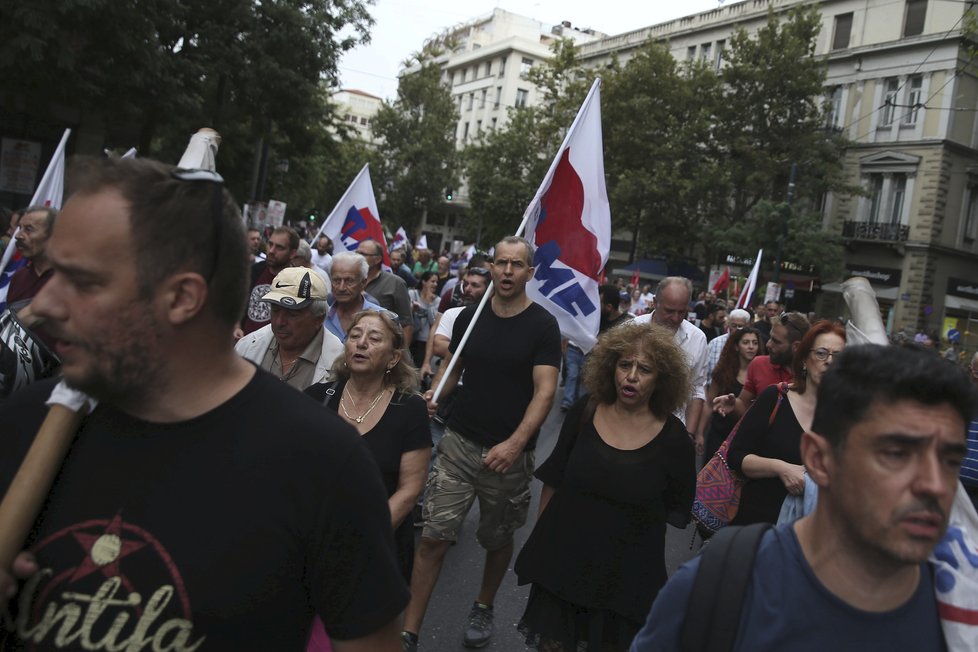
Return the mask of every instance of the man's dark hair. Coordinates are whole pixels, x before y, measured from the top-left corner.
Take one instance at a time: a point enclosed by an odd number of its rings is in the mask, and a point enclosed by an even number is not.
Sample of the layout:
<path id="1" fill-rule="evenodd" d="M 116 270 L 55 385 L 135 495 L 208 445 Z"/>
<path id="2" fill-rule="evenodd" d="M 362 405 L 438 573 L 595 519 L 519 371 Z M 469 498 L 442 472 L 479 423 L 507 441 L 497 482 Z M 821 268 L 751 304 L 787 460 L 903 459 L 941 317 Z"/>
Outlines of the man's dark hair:
<path id="1" fill-rule="evenodd" d="M 297 231 L 293 228 L 289 226 L 279 226 L 272 231 L 272 234 L 286 234 L 289 239 L 289 246 L 290 250 L 297 250 L 300 238 Z"/>
<path id="2" fill-rule="evenodd" d="M 616 309 L 618 309 L 620 305 L 620 292 L 616 285 L 610 284 L 604 284 L 599 287 L 600 300 L 602 305 L 610 304 Z"/>
<path id="3" fill-rule="evenodd" d="M 58 214 L 58 210 L 52 207 L 40 205 L 33 206 L 30 206 L 20 211 L 21 216 L 36 212 L 44 214 L 44 224 L 47 234 L 50 235 L 54 226 Z"/>
<path id="4" fill-rule="evenodd" d="M 173 166 L 144 158 L 118 159 L 100 159 L 84 157 L 72 161 L 68 184 L 70 193 L 90 195 L 113 188 L 130 204 L 130 221 L 140 292 L 143 298 L 150 298 L 160 283 L 174 273 L 188 271 L 200 273 L 208 282 L 208 306 L 217 318 L 230 326 L 237 323 L 243 314 L 248 292 L 249 251 L 243 223 L 236 203 L 226 188 L 220 187 L 221 211 L 219 226 L 215 214 L 217 184 L 209 181 L 186 181 L 172 177 Z"/>
<path id="5" fill-rule="evenodd" d="M 948 363 L 932 353 L 899 347 L 866 344 L 846 347 L 835 359 L 821 380 L 817 394 L 817 402 L 811 429 L 827 439 L 836 450 L 841 450 L 851 429 L 862 420 L 874 404 L 888 405 L 902 401 L 912 401 L 930 406 L 948 404 L 955 410 L 966 424 L 973 418 L 978 399 L 975 388 L 962 368 Z"/>

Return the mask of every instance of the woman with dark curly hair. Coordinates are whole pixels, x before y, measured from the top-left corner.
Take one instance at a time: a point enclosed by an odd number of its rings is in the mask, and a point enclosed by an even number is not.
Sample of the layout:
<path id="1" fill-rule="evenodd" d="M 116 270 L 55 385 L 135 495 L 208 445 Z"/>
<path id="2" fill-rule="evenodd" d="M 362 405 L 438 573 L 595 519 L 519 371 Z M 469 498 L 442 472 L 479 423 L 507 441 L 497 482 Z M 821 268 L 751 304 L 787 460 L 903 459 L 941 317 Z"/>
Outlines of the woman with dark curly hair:
<path id="1" fill-rule="evenodd" d="M 789 493 L 799 495 L 803 493 L 805 484 L 800 448 L 802 432 L 810 430 L 816 404 L 817 390 L 823 375 L 845 344 L 845 329 L 835 321 L 823 320 L 814 324 L 801 340 L 792 360 L 793 383 L 787 389 L 774 385 L 764 390 L 744 415 L 728 451 L 727 460 L 732 470 L 739 472 L 750 480 L 744 484 L 737 514 L 730 525 L 745 525 L 759 522 L 776 523 L 784 500 Z"/>
<path id="2" fill-rule="evenodd" d="M 535 473 L 544 482 L 537 523 L 514 566 L 521 584 L 532 583 L 527 606 L 519 627 L 529 644 L 546 651 L 625 650 L 641 627 L 655 597 L 666 580 L 664 546 L 666 523 L 682 528 L 688 523 L 695 485 L 695 449 L 682 423 L 671 413 L 686 402 L 690 392 L 689 368 L 672 332 L 652 324 L 624 324 L 604 332 L 585 363 L 584 384 L 592 394 L 582 397 L 568 412 L 552 455 Z"/>
<path id="3" fill-rule="evenodd" d="M 395 314 L 388 312 L 363 311 L 354 315 L 344 347 L 344 352 L 333 365 L 332 382 L 311 385 L 305 392 L 334 410 L 362 435 L 377 463 L 387 490 L 398 557 L 405 579 L 410 580 L 414 554 L 414 540 L 412 510 L 422 490 L 431 448 L 431 438 L 426 404 L 417 392 L 418 372 L 406 359 L 404 336 Z"/>
<path id="4" fill-rule="evenodd" d="M 739 395 L 747 376 L 748 365 L 758 355 L 765 355 L 764 341 L 757 329 L 746 327 L 732 332 L 728 337 L 713 373 L 705 404 L 712 407 L 714 398 L 726 394 Z M 733 414 L 722 415 L 718 412 L 709 410 L 709 419 L 700 419 L 705 426 L 704 449 L 704 460 L 709 460 L 719 448 L 737 422 L 737 417 Z"/>

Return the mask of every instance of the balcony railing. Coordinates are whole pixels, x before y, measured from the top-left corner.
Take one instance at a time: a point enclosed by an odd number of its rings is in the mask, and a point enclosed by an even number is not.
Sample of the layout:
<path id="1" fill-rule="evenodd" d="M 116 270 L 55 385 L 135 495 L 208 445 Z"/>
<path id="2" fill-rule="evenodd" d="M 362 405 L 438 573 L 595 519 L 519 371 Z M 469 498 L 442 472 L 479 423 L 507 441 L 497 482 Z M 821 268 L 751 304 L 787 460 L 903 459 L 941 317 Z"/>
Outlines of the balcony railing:
<path id="1" fill-rule="evenodd" d="M 908 240 L 909 234 L 909 225 L 874 223 L 859 221 L 844 221 L 842 237 L 864 240 L 871 240 L 893 242 L 904 242 Z"/>

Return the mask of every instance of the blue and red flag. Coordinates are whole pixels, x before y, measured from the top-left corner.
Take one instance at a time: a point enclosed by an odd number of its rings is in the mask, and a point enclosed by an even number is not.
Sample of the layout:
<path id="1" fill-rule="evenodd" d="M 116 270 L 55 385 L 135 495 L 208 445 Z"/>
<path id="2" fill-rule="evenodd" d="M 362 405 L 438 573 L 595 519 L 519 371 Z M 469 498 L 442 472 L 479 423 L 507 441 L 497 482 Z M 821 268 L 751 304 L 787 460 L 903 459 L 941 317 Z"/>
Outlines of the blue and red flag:
<path id="1" fill-rule="evenodd" d="M 58 209 L 62 207 L 64 188 L 65 146 L 72 130 L 66 129 L 39 184 L 36 189 L 29 206 L 44 206 Z M 15 248 L 15 238 L 12 237 L 0 260 L 0 312 L 6 309 L 6 300 L 10 279 L 17 270 L 26 265 L 26 259 L 22 258 Z"/>
<path id="2" fill-rule="evenodd" d="M 356 251 L 360 242 L 371 239 L 380 243 L 383 255 L 383 264 L 385 269 L 390 270 L 390 260 L 385 236 L 382 228 L 369 173 L 369 165 L 364 165 L 337 204 L 312 241 L 316 241 L 320 235 L 327 235 L 334 243 L 334 254 L 344 251 Z"/>
<path id="3" fill-rule="evenodd" d="M 392 252 L 395 250 L 406 246 L 408 242 L 407 234 L 402 225 L 397 230 L 389 247 L 389 251 Z"/>
<path id="4" fill-rule="evenodd" d="M 596 79 L 548 172 L 524 216 L 526 226 L 525 237 L 537 247 L 534 259 L 535 273 L 527 287 L 528 295 L 557 318 L 562 334 L 588 352 L 595 344 L 600 322 L 600 304 L 598 290 L 609 252 L 611 235 L 610 212 L 604 173 L 600 104 L 600 79 Z"/>

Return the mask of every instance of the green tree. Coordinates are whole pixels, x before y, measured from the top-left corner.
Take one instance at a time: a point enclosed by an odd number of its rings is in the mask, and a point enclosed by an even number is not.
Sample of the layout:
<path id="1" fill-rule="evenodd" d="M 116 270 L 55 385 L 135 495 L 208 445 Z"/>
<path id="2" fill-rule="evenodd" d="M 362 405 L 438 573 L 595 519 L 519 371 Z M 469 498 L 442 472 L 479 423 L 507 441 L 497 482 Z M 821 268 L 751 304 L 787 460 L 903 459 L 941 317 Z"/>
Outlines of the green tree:
<path id="1" fill-rule="evenodd" d="M 373 120 L 373 133 L 381 142 L 372 163 L 371 172 L 381 214 L 389 226 L 403 225 L 409 231 L 421 224 L 426 214 L 443 205 L 445 190 L 458 184 L 458 152 L 454 143 L 458 113 L 449 89 L 441 81 L 441 67 L 432 61 L 435 52 L 427 50 L 415 57 L 413 62 L 419 70 L 400 75 L 396 100 L 384 104 Z"/>
<path id="2" fill-rule="evenodd" d="M 825 192 L 856 193 L 861 190 L 846 183 L 841 162 L 846 140 L 826 127 L 823 96 L 827 62 L 813 53 L 822 17 L 816 6 L 806 5 L 793 9 L 783 23 L 771 10 L 766 24 L 753 37 L 741 29 L 728 40 L 727 63 L 721 73 L 722 91 L 711 148 L 718 164 L 715 182 L 723 200 L 709 204 L 706 247 L 708 261 L 713 262 L 722 253 L 752 257 L 760 244 L 768 243 L 784 229 L 769 229 L 768 218 L 783 211 L 761 210 L 762 202 L 783 202 L 792 164 L 797 163 L 799 172 L 795 192 L 794 212 L 788 223 L 785 257 L 796 263 L 824 268 L 841 260 L 840 243 L 821 232 L 821 216 L 812 210 Z M 801 234 L 821 234 L 811 242 L 802 242 Z"/>
<path id="3" fill-rule="evenodd" d="M 631 230 L 633 237 L 633 257 L 648 254 L 664 255 L 671 258 L 688 256 L 703 244 L 703 228 L 706 221 L 702 207 L 715 192 L 714 179 L 717 162 L 709 150 L 719 93 L 719 82 L 715 73 L 704 64 L 680 67 L 663 44 L 649 41 L 623 68 L 616 60 L 607 72 L 602 111 L 606 169 L 614 228 Z"/>
<path id="4" fill-rule="evenodd" d="M 579 109 L 595 76 L 594 71 L 584 69 L 580 63 L 578 50 L 570 39 L 559 39 L 552 46 L 553 57 L 545 63 L 530 69 L 526 79 L 537 88 L 541 95 L 541 101 L 532 107 L 510 107 L 507 124 L 499 129 L 483 133 L 482 138 L 466 148 L 464 158 L 471 205 L 468 223 L 480 226 L 483 244 L 515 232 L 529 203 L 533 198 Z"/>

